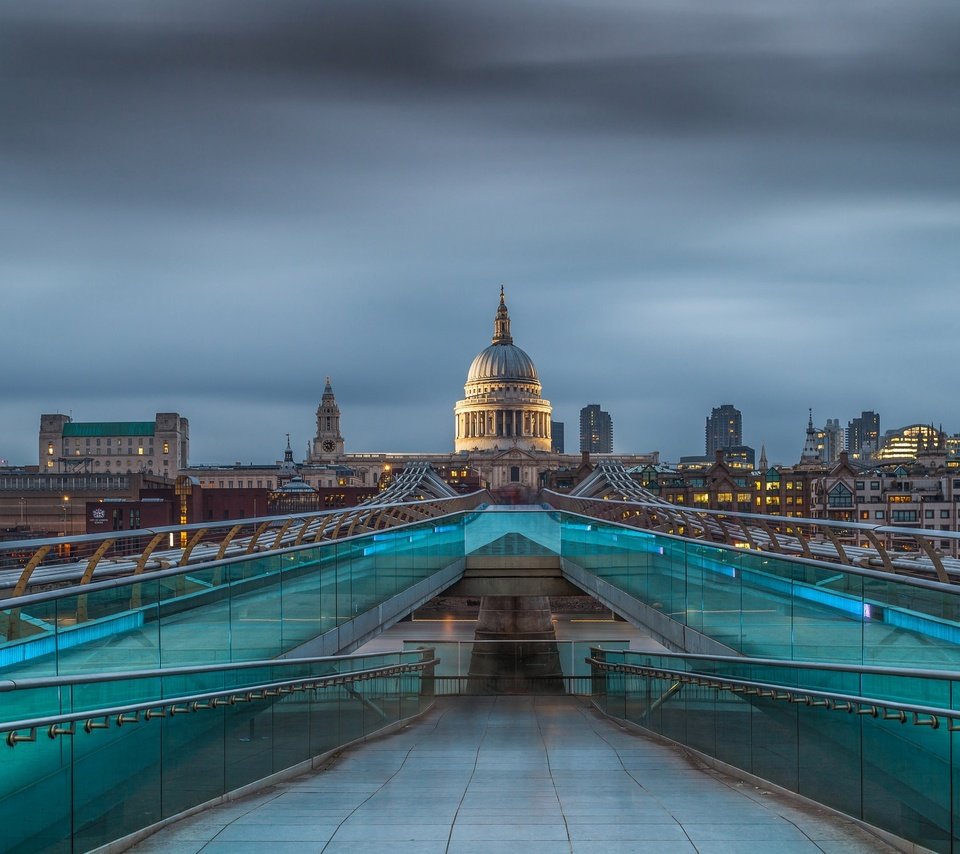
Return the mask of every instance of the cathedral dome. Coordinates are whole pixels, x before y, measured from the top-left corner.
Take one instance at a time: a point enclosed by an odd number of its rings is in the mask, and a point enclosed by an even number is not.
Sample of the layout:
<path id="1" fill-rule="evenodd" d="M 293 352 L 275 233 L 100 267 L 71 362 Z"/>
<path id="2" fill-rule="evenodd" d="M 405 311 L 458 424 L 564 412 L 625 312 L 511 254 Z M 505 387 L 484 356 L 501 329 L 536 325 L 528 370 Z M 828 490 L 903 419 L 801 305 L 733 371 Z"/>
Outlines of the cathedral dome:
<path id="1" fill-rule="evenodd" d="M 471 363 L 464 388 L 465 396 L 454 408 L 456 425 L 455 448 L 458 452 L 466 451 L 495 450 L 513 445 L 541 451 L 551 451 L 551 405 L 541 397 L 542 388 L 534 362 L 525 351 L 514 344 L 510 329 L 510 319 L 501 287 L 500 303 L 496 313 L 492 343 L 478 354 Z"/>
<path id="2" fill-rule="evenodd" d="M 506 381 L 512 380 L 538 383 L 539 379 L 534 363 L 525 351 L 513 344 L 492 344 L 478 354 L 474 359 L 468 371 L 467 383 Z"/>

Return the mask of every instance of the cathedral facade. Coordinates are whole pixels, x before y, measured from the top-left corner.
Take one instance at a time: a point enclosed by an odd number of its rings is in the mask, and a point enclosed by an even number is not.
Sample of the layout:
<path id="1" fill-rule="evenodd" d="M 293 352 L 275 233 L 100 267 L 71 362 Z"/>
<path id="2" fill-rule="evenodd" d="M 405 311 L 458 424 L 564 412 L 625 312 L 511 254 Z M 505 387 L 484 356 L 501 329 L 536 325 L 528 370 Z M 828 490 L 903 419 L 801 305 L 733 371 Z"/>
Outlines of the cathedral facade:
<path id="1" fill-rule="evenodd" d="M 533 451 L 551 452 L 551 426 L 552 406 L 541 396 L 542 388 L 534 363 L 527 353 L 513 343 L 508 311 L 501 287 L 500 303 L 495 316 L 493 342 L 477 355 L 470 366 L 464 390 L 465 397 L 455 405 L 455 452 L 494 451 L 514 446 Z"/>

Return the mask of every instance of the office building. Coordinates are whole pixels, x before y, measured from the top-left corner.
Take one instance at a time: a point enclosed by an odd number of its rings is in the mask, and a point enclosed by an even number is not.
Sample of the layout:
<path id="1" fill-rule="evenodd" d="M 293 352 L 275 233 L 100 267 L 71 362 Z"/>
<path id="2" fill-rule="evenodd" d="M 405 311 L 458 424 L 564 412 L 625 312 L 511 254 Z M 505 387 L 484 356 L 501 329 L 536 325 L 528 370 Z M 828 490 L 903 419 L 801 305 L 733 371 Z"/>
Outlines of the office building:
<path id="1" fill-rule="evenodd" d="M 719 449 L 743 445 L 742 428 L 742 413 L 731 404 L 724 404 L 713 409 L 710 416 L 706 419 L 705 434 L 705 455 L 712 458 Z"/>
<path id="2" fill-rule="evenodd" d="M 590 404 L 580 410 L 580 451 L 592 453 L 613 453 L 613 429 L 612 420 L 608 412 L 601 410 L 599 404 Z"/>

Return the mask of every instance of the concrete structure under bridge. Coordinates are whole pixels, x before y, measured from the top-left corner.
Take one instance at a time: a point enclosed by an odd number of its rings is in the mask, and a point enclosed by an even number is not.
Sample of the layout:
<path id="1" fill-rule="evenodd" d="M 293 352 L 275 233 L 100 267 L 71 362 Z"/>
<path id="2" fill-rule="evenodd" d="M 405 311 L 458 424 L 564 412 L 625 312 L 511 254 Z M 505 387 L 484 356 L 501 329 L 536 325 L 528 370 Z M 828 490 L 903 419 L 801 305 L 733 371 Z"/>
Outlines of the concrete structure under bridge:
<path id="1" fill-rule="evenodd" d="M 954 746 L 960 713 L 950 699 L 960 688 L 960 599 L 952 582 L 721 541 L 730 521 L 712 516 L 664 518 L 587 498 L 517 508 L 492 505 L 484 494 L 406 502 L 397 492 L 393 503 L 315 516 L 253 520 L 249 529 L 223 531 L 221 547 L 204 527 L 148 531 L 149 543 L 161 537 L 163 560 L 154 565 L 128 553 L 111 576 L 6 599 L 0 612 L 0 681 L 4 759 L 0 781 L 0 848 L 6 851 L 157 850 L 213 850 L 247 844 L 331 850 L 489 850 L 602 851 L 632 850 L 743 851 L 774 845 L 793 851 L 960 849 Z M 448 643 L 406 635 L 393 651 L 378 645 L 410 615 L 440 593 L 481 600 L 472 639 Z M 549 602 L 572 593 L 592 595 L 623 619 L 566 638 L 557 633 Z M 537 649 L 509 659 L 502 654 L 509 643 Z"/>

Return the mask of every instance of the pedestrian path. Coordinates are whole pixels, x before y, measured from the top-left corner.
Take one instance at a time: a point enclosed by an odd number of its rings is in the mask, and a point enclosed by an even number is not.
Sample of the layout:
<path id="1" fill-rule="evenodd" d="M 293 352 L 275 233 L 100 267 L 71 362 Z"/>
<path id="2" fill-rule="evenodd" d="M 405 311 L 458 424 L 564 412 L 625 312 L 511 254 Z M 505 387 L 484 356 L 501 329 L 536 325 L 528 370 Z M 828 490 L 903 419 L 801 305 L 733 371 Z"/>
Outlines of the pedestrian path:
<path id="1" fill-rule="evenodd" d="M 878 852 L 894 850 L 852 822 L 794 798 L 766 791 L 693 762 L 680 750 L 623 729 L 599 715 L 583 700 L 571 697 L 498 696 L 442 698 L 427 715 L 397 733 L 345 751 L 323 769 L 178 822 L 142 842 L 134 851 L 179 854 L 252 851 L 338 854 L 385 851 L 394 854 L 619 854 L 623 852 L 725 854 L 774 850 L 779 854 Z"/>

